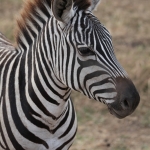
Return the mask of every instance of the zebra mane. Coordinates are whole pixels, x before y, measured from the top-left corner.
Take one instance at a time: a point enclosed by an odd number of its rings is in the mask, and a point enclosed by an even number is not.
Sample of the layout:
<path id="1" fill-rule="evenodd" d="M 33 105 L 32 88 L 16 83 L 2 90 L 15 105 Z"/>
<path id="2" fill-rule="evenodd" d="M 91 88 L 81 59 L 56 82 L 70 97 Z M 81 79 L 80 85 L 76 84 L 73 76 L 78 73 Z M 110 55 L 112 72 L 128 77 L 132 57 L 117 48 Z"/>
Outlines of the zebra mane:
<path id="1" fill-rule="evenodd" d="M 21 11 L 20 16 L 17 20 L 17 27 L 15 32 L 16 42 L 18 45 L 19 41 L 20 33 L 23 33 L 26 28 L 27 22 L 27 20 L 32 20 L 32 19 L 31 15 L 34 14 L 32 15 L 36 14 L 36 8 L 38 8 L 44 12 L 45 10 L 46 12 L 44 4 L 48 5 L 46 6 L 50 8 L 51 8 L 51 1 L 53 0 L 26 0 L 24 3 L 24 5 Z M 91 0 L 72 0 L 74 1 L 74 5 L 78 7 L 79 10 L 86 10 L 89 6 L 90 8 L 91 2 Z"/>

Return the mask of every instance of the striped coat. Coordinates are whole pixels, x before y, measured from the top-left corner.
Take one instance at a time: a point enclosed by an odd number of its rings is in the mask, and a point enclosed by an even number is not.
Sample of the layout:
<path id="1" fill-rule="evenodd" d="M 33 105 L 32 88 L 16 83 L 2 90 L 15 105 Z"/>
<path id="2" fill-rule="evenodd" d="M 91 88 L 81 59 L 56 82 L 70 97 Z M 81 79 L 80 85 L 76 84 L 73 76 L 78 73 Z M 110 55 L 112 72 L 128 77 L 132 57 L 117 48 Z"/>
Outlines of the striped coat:
<path id="1" fill-rule="evenodd" d="M 25 6 L 18 21 L 18 29 L 16 39 L 16 46 L 12 46 L 1 33 L 0 36 L 0 121 L 0 149 L 5 150 L 68 150 L 72 144 L 77 130 L 77 120 L 75 111 L 70 96 L 72 89 L 81 93 L 92 99 L 105 103 L 111 113 L 119 118 L 123 118 L 131 114 L 137 106 L 140 98 L 132 82 L 129 78 L 127 74 L 116 59 L 113 49 L 111 37 L 108 31 L 98 20 L 92 13 L 92 12 L 98 4 L 99 0 L 84 1 L 80 0 L 35 0 L 31 1 L 27 1 Z"/>

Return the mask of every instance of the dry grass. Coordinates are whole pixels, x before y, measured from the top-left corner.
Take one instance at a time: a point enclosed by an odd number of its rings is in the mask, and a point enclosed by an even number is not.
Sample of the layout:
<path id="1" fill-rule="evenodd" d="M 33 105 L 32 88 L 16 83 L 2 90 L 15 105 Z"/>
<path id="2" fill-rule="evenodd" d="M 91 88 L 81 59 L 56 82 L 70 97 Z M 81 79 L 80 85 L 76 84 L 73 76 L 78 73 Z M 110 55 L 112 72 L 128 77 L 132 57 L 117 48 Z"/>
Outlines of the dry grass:
<path id="1" fill-rule="evenodd" d="M 150 150 L 150 105 L 149 101 L 150 95 L 150 30 L 150 13 L 149 9 L 150 3 L 148 0 L 139 1 L 141 0 L 128 0 L 124 1 L 118 0 L 113 1 L 111 0 L 103 0 L 97 11 L 95 14 L 107 28 L 108 28 L 112 35 L 115 49 L 117 57 L 137 87 L 140 93 L 141 97 L 141 102 L 138 108 L 134 114 L 122 120 L 119 120 L 109 114 L 105 106 L 96 102 L 92 100 L 89 100 L 81 95 L 76 93 L 72 93 L 73 100 L 77 111 L 79 126 L 78 131 L 75 142 L 71 148 L 71 150 L 139 150 Z M 18 14 L 18 10 L 20 9 L 22 2 L 21 0 L 0 0 L 0 29 L 9 39 L 13 41 L 13 31 L 16 25 L 14 19 Z"/>

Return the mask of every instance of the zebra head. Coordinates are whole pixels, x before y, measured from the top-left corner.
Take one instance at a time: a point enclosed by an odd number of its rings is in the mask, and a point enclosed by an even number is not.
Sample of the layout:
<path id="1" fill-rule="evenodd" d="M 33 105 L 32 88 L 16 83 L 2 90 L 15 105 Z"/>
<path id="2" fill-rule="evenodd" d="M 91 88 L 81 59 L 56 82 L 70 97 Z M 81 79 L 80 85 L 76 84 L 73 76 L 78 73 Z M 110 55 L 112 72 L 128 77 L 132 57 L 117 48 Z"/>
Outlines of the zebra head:
<path id="1" fill-rule="evenodd" d="M 90 98 L 104 103 L 107 105 L 110 112 L 112 114 L 119 118 L 123 118 L 132 113 L 139 104 L 140 98 L 138 93 L 134 85 L 123 68 L 121 66 L 117 60 L 114 53 L 111 36 L 107 29 L 106 29 L 92 13 L 95 8 L 100 0 L 92 0 L 91 4 L 87 2 L 81 2 L 78 0 L 53 0 L 52 9 L 54 16 L 57 21 L 58 29 L 61 34 L 61 40 L 60 42 L 61 48 L 59 47 L 57 58 L 56 73 L 57 77 L 61 80 L 61 82 L 71 89 L 78 91 L 82 93 Z"/>

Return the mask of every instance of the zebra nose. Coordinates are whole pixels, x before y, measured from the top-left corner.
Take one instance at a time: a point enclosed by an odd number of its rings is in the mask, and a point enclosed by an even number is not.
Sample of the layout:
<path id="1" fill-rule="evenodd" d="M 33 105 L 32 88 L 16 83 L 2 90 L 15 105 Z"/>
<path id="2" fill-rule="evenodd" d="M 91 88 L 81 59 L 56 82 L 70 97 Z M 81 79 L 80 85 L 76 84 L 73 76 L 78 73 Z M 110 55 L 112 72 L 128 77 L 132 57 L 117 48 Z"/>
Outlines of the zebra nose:
<path id="1" fill-rule="evenodd" d="M 125 99 L 121 101 L 121 105 L 124 110 L 132 108 L 131 107 L 131 106 L 130 102 L 126 97 Z"/>
<path id="2" fill-rule="evenodd" d="M 133 113 L 133 112 L 136 108 L 138 105 L 140 101 L 140 97 L 134 85 L 131 80 L 126 78 L 118 77 L 116 80 L 116 86 L 117 96 L 115 102 L 112 103 L 108 105 L 108 106 L 110 113 L 121 119 Z"/>
<path id="3" fill-rule="evenodd" d="M 123 110 L 131 110 L 132 113 L 134 110 L 135 110 L 139 103 L 140 99 L 140 97 L 138 93 L 134 93 L 133 95 L 132 93 L 132 97 L 127 96 L 123 97 L 120 101 L 121 101 L 121 106 Z"/>
<path id="4" fill-rule="evenodd" d="M 130 79 L 122 78 L 118 78 L 117 81 L 117 92 L 119 96 L 119 99 L 121 106 L 123 110 L 129 110 L 130 112 L 130 113 L 134 111 L 138 105 L 140 100 L 140 97 L 134 85 Z"/>

